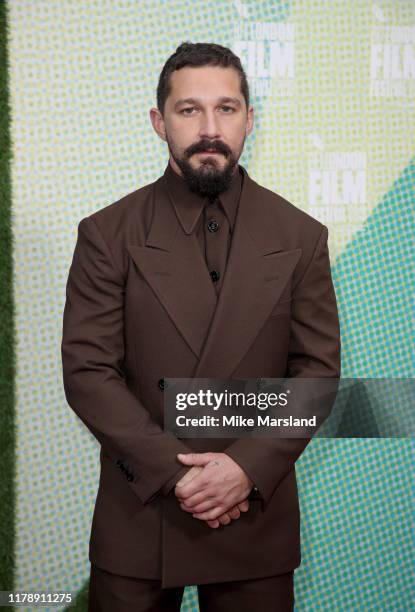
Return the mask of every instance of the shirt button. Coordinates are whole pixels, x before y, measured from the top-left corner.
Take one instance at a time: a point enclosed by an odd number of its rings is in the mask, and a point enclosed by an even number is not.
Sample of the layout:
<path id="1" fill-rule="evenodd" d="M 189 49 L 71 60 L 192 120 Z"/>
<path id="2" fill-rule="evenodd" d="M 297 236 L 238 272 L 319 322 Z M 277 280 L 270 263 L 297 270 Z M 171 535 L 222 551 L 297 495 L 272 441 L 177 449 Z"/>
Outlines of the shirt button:
<path id="1" fill-rule="evenodd" d="M 167 385 L 166 381 L 162 378 L 161 377 L 158 381 L 158 387 L 162 390 L 164 390 L 165 389 Z"/>
<path id="2" fill-rule="evenodd" d="M 217 270 L 212 270 L 210 273 L 213 283 L 214 282 L 218 281 L 220 277 L 219 272 L 215 271 Z"/>
<path id="3" fill-rule="evenodd" d="M 207 225 L 209 231 L 211 232 L 215 232 L 217 231 L 219 227 L 219 223 L 215 220 L 209 220 L 208 224 Z"/>

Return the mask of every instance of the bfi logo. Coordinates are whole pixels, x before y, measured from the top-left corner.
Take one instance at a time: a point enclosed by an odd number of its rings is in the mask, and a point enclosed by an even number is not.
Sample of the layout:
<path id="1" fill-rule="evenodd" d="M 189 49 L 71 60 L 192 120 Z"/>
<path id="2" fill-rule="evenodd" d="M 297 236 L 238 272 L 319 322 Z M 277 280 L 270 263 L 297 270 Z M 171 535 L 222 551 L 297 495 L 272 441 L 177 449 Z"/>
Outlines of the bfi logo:
<path id="1" fill-rule="evenodd" d="M 234 42 L 231 49 L 240 57 L 248 78 L 250 90 L 255 97 L 265 97 L 271 94 L 284 105 L 284 100 L 290 99 L 294 95 L 295 71 L 295 30 L 294 25 L 286 22 L 278 23 L 241 20 L 234 26 Z"/>
<path id="2" fill-rule="evenodd" d="M 415 26 L 380 25 L 371 27 L 370 69 L 370 97 L 375 98 L 410 99 L 415 96 Z M 375 14 L 379 21 L 383 19 L 383 14 L 378 11 Z"/>
<path id="3" fill-rule="evenodd" d="M 309 193 L 309 213 L 323 222 L 352 222 L 360 224 L 367 214 L 366 204 L 367 161 L 365 152 L 318 152 L 310 156 L 308 161 Z"/>

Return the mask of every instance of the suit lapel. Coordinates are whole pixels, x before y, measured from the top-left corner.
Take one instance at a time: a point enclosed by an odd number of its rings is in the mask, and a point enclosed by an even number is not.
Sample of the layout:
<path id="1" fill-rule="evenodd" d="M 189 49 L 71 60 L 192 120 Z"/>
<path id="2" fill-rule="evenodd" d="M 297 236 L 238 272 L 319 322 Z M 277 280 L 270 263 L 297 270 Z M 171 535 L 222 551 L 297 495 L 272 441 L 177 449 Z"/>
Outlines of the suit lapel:
<path id="1" fill-rule="evenodd" d="M 164 177 L 160 177 L 155 183 L 153 217 L 145 246 L 130 244 L 126 247 L 134 262 L 166 310 L 179 332 L 197 358 L 200 354 L 217 304 L 217 296 L 195 233 L 188 235 L 183 232 L 178 220 L 165 185 Z"/>
<path id="2" fill-rule="evenodd" d="M 250 178 L 243 166 L 244 182 L 224 279 L 207 338 L 192 377 L 206 377 L 229 378 L 255 339 L 278 300 L 301 255 L 301 248 L 284 252 L 280 239 L 281 232 L 278 223 L 274 201 L 265 200 L 261 187 Z"/>
<path id="3" fill-rule="evenodd" d="M 129 254 L 161 302 L 180 333 L 198 359 L 192 377 L 209 377 L 228 378 L 252 343 L 278 300 L 301 255 L 301 249 L 284 251 L 279 240 L 278 221 L 274 202 L 264 198 L 261 187 L 251 179 L 245 169 L 241 166 L 244 173 L 243 187 L 222 288 L 218 297 L 215 290 L 195 234 L 185 235 L 182 231 L 168 196 L 162 176 L 155 184 L 154 216 L 145 246 L 127 245 Z"/>

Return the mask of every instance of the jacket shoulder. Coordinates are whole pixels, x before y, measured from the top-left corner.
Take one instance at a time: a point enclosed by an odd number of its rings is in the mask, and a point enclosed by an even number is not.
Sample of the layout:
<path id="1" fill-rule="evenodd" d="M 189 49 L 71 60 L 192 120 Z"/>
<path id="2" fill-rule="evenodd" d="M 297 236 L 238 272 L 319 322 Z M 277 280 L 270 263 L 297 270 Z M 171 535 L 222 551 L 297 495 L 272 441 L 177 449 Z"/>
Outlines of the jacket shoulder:
<path id="1" fill-rule="evenodd" d="M 125 195 L 119 199 L 103 207 L 89 215 L 89 216 L 95 223 L 102 230 L 104 234 L 109 234 L 124 226 L 128 226 L 130 221 L 146 212 L 147 209 L 151 209 L 153 189 L 156 181 L 139 188 Z"/>
<path id="2" fill-rule="evenodd" d="M 256 183 L 259 197 L 258 199 L 261 203 L 263 208 L 263 212 L 269 220 L 269 232 L 278 236 L 280 242 L 286 250 L 301 248 L 303 254 L 302 260 L 307 261 L 311 256 L 324 230 L 328 237 L 328 228 L 321 222 L 288 200 L 278 193 Z"/>
<path id="3" fill-rule="evenodd" d="M 275 212 L 296 225 L 303 228 L 307 231 L 320 234 L 325 225 L 317 219 L 305 211 L 286 199 L 281 195 L 263 186 L 258 185 L 261 190 L 262 196 L 267 205 L 273 208 Z"/>
<path id="4" fill-rule="evenodd" d="M 157 182 L 156 180 L 129 193 L 112 203 L 92 213 L 80 221 L 78 228 L 87 219 L 93 222 L 112 256 L 119 270 L 125 272 L 128 262 L 126 247 L 129 244 L 145 244 L 147 232 L 150 226 L 153 212 L 154 189 Z"/>

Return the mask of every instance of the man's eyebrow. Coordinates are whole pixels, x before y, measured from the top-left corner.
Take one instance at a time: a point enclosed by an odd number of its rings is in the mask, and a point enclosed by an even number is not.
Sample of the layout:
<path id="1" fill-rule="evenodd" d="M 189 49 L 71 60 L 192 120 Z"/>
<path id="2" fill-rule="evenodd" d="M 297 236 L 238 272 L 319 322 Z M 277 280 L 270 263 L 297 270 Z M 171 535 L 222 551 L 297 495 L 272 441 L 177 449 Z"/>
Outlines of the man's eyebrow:
<path id="1" fill-rule="evenodd" d="M 178 99 L 174 105 L 174 109 L 176 109 L 180 106 L 184 104 L 197 104 L 200 102 L 198 99 L 189 97 L 191 98 Z M 219 103 L 232 103 L 238 106 L 241 106 L 241 103 L 239 99 L 235 97 L 230 97 L 224 96 L 218 99 Z"/>

